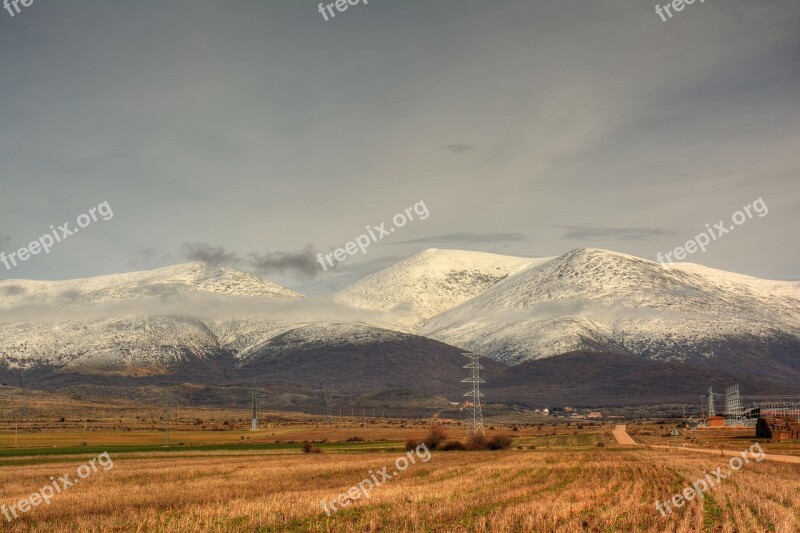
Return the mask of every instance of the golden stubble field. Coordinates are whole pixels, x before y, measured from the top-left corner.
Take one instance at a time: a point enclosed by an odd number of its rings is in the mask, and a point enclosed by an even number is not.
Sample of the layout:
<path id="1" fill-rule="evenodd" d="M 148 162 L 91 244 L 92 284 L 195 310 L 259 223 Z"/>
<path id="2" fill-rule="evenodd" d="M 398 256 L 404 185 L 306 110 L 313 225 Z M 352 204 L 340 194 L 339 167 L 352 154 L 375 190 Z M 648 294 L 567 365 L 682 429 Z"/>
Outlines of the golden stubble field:
<path id="1" fill-rule="evenodd" d="M 197 531 L 452 532 L 593 531 L 757 531 L 800 532 L 800 465 L 754 461 L 711 490 L 702 502 L 694 500 L 664 519 L 656 510 L 655 502 L 672 496 L 727 460 L 711 456 L 643 449 L 597 449 L 569 451 L 512 450 L 491 452 L 434 452 L 427 463 L 418 462 L 372 491 L 370 499 L 362 499 L 330 517 L 320 508 L 321 499 L 331 500 L 384 466 L 392 467 L 399 452 L 306 455 L 222 452 L 170 455 L 161 453 L 120 455 L 110 470 L 99 472 L 10 523 L 3 522 L 4 530 L 21 532 L 126 531 L 192 532 Z M 86 461 L 59 459 L 0 468 L 0 503 L 12 504 L 49 482 L 49 477 L 72 473 Z"/>

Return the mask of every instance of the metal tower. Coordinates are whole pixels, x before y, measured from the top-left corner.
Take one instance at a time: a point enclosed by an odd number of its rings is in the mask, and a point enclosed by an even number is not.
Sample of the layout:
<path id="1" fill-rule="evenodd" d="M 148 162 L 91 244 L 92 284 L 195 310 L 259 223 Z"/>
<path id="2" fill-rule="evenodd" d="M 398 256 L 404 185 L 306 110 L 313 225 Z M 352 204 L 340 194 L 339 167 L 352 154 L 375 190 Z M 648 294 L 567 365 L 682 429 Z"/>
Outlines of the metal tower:
<path id="1" fill-rule="evenodd" d="M 164 416 L 164 447 L 169 447 L 170 433 L 170 421 L 171 407 L 174 401 L 174 399 L 169 392 L 165 392 L 163 400 Z"/>
<path id="2" fill-rule="evenodd" d="M 255 431 L 259 429 L 258 404 L 258 391 L 254 386 L 251 391 L 251 431 Z"/>
<path id="3" fill-rule="evenodd" d="M 740 425 L 742 420 L 742 411 L 741 398 L 739 392 L 738 384 L 726 388 L 726 420 L 732 422 L 728 425 Z"/>
<path id="4" fill-rule="evenodd" d="M 337 391 L 325 387 L 321 381 L 320 383 L 320 388 L 315 391 L 320 393 L 325 409 L 324 422 L 330 422 L 332 415 L 332 405 L 334 393 Z"/>
<path id="5" fill-rule="evenodd" d="M 480 433 L 485 436 L 482 413 L 482 402 L 481 398 L 484 397 L 479 388 L 480 383 L 487 383 L 479 376 L 479 370 L 485 368 L 480 365 L 479 360 L 482 356 L 478 354 L 469 352 L 461 354 L 467 357 L 471 361 L 463 367 L 470 370 L 470 376 L 461 382 L 471 384 L 471 389 L 463 396 L 471 398 L 472 408 L 472 420 L 467 422 L 467 433 L 474 436 Z"/>
<path id="6" fill-rule="evenodd" d="M 709 417 L 716 416 L 714 401 L 714 394 L 712 388 L 713 387 L 709 387 L 706 397 L 707 411 L 707 416 Z"/>

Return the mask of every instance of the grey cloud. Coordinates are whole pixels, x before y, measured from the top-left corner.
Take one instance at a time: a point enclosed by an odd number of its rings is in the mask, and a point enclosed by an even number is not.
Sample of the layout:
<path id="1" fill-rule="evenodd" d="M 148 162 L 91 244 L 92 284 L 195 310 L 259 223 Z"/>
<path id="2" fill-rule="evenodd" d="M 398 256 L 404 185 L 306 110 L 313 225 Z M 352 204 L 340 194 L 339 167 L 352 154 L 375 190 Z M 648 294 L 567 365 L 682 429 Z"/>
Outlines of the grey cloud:
<path id="1" fill-rule="evenodd" d="M 58 298 L 62 300 L 71 300 L 81 296 L 81 292 L 73 289 L 63 291 L 58 294 Z"/>
<path id="2" fill-rule="evenodd" d="M 561 235 L 562 239 L 588 241 L 647 241 L 657 236 L 674 235 L 676 231 L 657 228 L 649 228 L 645 227 L 637 228 L 607 227 L 596 225 L 558 225 L 554 226 L 567 230 Z"/>
<path id="3" fill-rule="evenodd" d="M 281 251 L 261 253 L 254 253 L 249 256 L 250 264 L 257 271 L 264 274 L 277 273 L 293 273 L 302 278 L 307 279 L 312 279 L 320 275 L 322 271 L 320 266 L 316 259 L 317 254 L 311 246 L 309 246 L 303 249 L 292 252 Z"/>
<path id="4" fill-rule="evenodd" d="M 144 294 L 148 296 L 161 297 L 173 296 L 179 293 L 180 285 L 164 283 L 155 283 L 145 287 Z"/>
<path id="5" fill-rule="evenodd" d="M 181 248 L 181 254 L 189 261 L 199 261 L 213 267 L 225 265 L 252 271 L 262 275 L 277 274 L 288 274 L 303 280 L 313 279 L 321 275 L 322 270 L 316 260 L 317 253 L 310 244 L 305 248 L 294 251 L 279 251 L 253 252 L 244 257 L 226 250 L 223 246 L 204 243 L 186 243 Z"/>
<path id="6" fill-rule="evenodd" d="M 184 243 L 181 248 L 181 253 L 187 260 L 194 261 L 199 261 L 211 266 L 232 265 L 236 265 L 240 263 L 240 259 L 236 254 L 228 252 L 221 246 L 216 246 L 203 243 Z"/>
<path id="7" fill-rule="evenodd" d="M 474 151 L 476 147 L 474 144 L 449 144 L 442 147 L 453 153 L 459 154 L 463 154 Z"/>
<path id="8" fill-rule="evenodd" d="M 27 292 L 27 289 L 19 285 L 9 285 L 0 288 L 0 293 L 6 296 L 14 296 L 24 294 Z"/>
<path id="9" fill-rule="evenodd" d="M 430 244 L 457 243 L 481 243 L 504 242 L 519 242 L 531 240 L 529 236 L 518 233 L 482 233 L 460 232 L 423 237 L 389 244 L 429 243 Z"/>

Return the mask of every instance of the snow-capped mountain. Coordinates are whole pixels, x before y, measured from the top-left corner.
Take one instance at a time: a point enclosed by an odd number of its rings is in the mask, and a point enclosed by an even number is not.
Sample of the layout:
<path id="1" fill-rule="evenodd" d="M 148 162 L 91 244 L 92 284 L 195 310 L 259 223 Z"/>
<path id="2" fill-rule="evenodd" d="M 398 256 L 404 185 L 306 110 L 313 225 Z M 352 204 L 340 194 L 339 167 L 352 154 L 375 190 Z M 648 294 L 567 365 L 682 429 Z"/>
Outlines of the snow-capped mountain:
<path id="1" fill-rule="evenodd" d="M 425 321 L 476 296 L 511 275 L 527 267 L 545 262 L 552 258 L 538 259 L 506 256 L 489 253 L 455 250 L 428 249 L 367 277 L 342 290 L 333 296 L 334 301 L 354 307 L 389 313 L 391 324 L 405 331 L 413 331 Z"/>
<path id="2" fill-rule="evenodd" d="M 698 364 L 740 374 L 800 377 L 800 282 L 768 281 L 690 264 L 664 265 L 627 255 L 595 249 L 579 249 L 555 258 L 533 259 L 466 251 L 430 249 L 410 257 L 339 292 L 329 301 L 312 301 L 291 290 L 235 269 L 192 263 L 149 271 L 56 282 L 9 280 L 0 282 L 0 370 L 109 368 L 132 372 L 141 369 L 158 372 L 168 369 L 220 369 L 247 372 L 279 368 L 287 376 L 298 375 L 291 365 L 318 365 L 316 358 L 345 357 L 349 353 L 365 364 L 373 347 L 384 347 L 401 358 L 402 348 L 420 358 L 429 338 L 459 349 L 475 350 L 499 362 L 514 365 L 571 352 L 601 353 Z"/>
<path id="3" fill-rule="evenodd" d="M 109 302 L 144 297 L 160 297 L 202 293 L 244 296 L 261 296 L 288 299 L 304 298 L 301 294 L 248 273 L 224 266 L 212 267 L 200 262 L 192 262 L 153 270 L 60 281 L 8 280 L 0 281 L 0 308 L 7 308 L 17 305 L 33 305 L 42 304 L 55 307 Z"/>
<path id="4" fill-rule="evenodd" d="M 84 368 L 99 367 L 115 369 L 170 366 L 227 354 L 228 349 L 205 323 L 192 314 L 197 301 L 211 305 L 239 298 L 257 298 L 267 301 L 289 301 L 303 299 L 303 295 L 250 274 L 226 267 L 209 267 L 199 261 L 148 271 L 62 281 L 0 280 L 0 314 L 4 319 L 0 327 L 0 362 L 13 369 L 28 369 L 44 366 L 58 368 Z M 266 329 L 262 319 L 260 329 Z"/>
<path id="5" fill-rule="evenodd" d="M 760 355 L 779 365 L 800 370 L 800 283 L 769 281 L 688 264 L 677 264 L 669 266 L 623 254 L 594 249 L 579 249 L 538 265 L 534 265 L 495 285 L 474 298 L 427 321 L 417 333 L 454 345 L 483 353 L 497 360 L 513 364 L 579 350 L 600 350 L 611 353 L 631 354 L 653 359 L 701 361 L 721 364 L 751 366 Z"/>

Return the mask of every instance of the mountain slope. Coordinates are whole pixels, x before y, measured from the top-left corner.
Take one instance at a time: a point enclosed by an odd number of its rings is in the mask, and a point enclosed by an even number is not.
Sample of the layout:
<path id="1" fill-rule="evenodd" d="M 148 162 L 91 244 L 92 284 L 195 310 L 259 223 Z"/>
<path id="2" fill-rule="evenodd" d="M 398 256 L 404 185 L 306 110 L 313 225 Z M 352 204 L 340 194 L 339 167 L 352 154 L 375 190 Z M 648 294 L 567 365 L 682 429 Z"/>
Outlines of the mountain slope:
<path id="1" fill-rule="evenodd" d="M 37 367 L 126 370 L 141 368 L 160 369 L 176 367 L 211 358 L 230 358 L 228 350 L 205 323 L 192 315 L 198 302 L 208 302 L 209 307 L 222 302 L 258 297 L 268 301 L 287 301 L 301 299 L 303 295 L 252 275 L 225 267 L 211 267 L 195 262 L 148 271 L 61 281 L 8 280 L 0 282 L 0 315 L 5 323 L 0 328 L 0 365 L 13 370 L 29 370 Z"/>
<path id="2" fill-rule="evenodd" d="M 289 299 L 304 298 L 301 294 L 247 273 L 223 266 L 211 267 L 199 262 L 193 262 L 146 271 L 98 276 L 89 278 L 58 281 L 10 280 L 0 281 L 0 308 L 9 308 L 16 305 L 35 305 L 40 304 L 58 307 L 110 302 L 134 298 L 174 296 L 189 293 L 201 293 L 246 296 L 262 296 Z"/>
<path id="3" fill-rule="evenodd" d="M 339 396 L 377 392 L 386 389 L 403 389 L 425 394 L 444 396 L 456 401 L 462 398 L 465 387 L 461 381 L 467 374 L 463 367 L 466 361 L 457 348 L 423 337 L 363 325 L 343 323 L 316 323 L 302 326 L 273 337 L 252 352 L 242 361 L 240 375 L 258 382 L 286 382 L 315 387 L 322 381 L 337 388 Z M 488 379 L 493 379 L 505 370 L 505 365 L 487 360 L 484 376 Z"/>
<path id="4" fill-rule="evenodd" d="M 499 376 L 485 385 L 483 389 L 487 397 L 495 401 L 520 402 L 529 405 L 577 405 L 592 406 L 650 404 L 680 402 L 696 405 L 699 399 L 699 392 L 712 385 L 716 391 L 735 383 L 739 384 L 747 402 L 779 395 L 793 396 L 800 393 L 800 372 L 790 376 L 774 376 L 769 380 L 742 373 L 726 372 L 691 363 L 647 360 L 635 356 L 594 352 L 576 352 L 527 362 L 509 368 Z"/>
<path id="5" fill-rule="evenodd" d="M 369 276 L 340 291 L 333 296 L 333 301 L 355 307 L 389 313 L 388 320 L 395 326 L 406 331 L 412 331 L 426 320 L 474 297 L 511 275 L 533 264 L 539 264 L 549 259 L 533 259 L 478 252 L 455 250 L 428 249 Z"/>
<path id="6" fill-rule="evenodd" d="M 421 334 L 460 347 L 478 351 L 510 364 L 581 350 L 598 350 L 613 353 L 631 354 L 650 359 L 694 361 L 725 367 L 736 366 L 759 372 L 759 358 L 768 358 L 780 368 L 800 369 L 800 303 L 795 282 L 765 281 L 690 265 L 668 266 L 623 254 L 592 249 L 578 249 L 540 265 L 535 265 L 507 279 L 461 305 L 432 318 L 420 330 Z"/>

